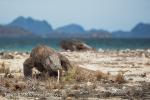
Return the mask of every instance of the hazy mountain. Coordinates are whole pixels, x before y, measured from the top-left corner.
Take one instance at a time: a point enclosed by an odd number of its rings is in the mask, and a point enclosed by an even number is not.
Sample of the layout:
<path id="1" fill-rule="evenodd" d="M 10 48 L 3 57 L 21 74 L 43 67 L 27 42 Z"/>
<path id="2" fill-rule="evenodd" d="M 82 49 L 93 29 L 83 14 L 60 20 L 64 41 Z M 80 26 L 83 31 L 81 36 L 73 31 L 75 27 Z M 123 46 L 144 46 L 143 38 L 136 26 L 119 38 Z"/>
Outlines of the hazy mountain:
<path id="1" fill-rule="evenodd" d="M 31 36 L 32 36 L 34 35 L 30 32 L 22 28 L 16 27 L 6 26 L 2 26 L 1 24 L 0 29 L 0 37 L 23 37 L 28 36 L 26 37 Z"/>
<path id="2" fill-rule="evenodd" d="M 55 30 L 55 32 L 60 33 L 84 33 L 85 31 L 83 27 L 77 24 L 71 24 L 67 25 L 60 27 Z"/>
<path id="3" fill-rule="evenodd" d="M 106 30 L 94 29 L 89 30 L 89 31 L 84 29 L 81 25 L 75 24 L 71 24 L 60 27 L 54 30 L 53 31 L 52 26 L 45 21 L 42 21 L 36 20 L 30 17 L 26 18 L 22 17 L 18 17 L 9 24 L 4 26 L 0 26 L 0 36 L 14 36 L 21 35 L 23 36 L 28 34 L 28 36 L 31 35 L 45 37 L 65 38 L 67 37 L 68 38 L 150 38 L 150 24 L 140 23 L 135 26 L 131 31 L 124 31 L 120 30 L 118 31 L 110 32 Z"/>
<path id="4" fill-rule="evenodd" d="M 123 31 L 118 31 L 112 32 L 112 36 L 115 38 L 150 38 L 150 24 L 148 24 L 141 23 L 137 24 L 133 29 L 130 30 L 132 31 L 125 31 L 127 32 Z"/>
<path id="5" fill-rule="evenodd" d="M 85 31 L 81 33 L 82 32 L 75 32 L 77 33 L 73 32 L 72 33 L 68 32 L 62 32 L 64 33 L 55 31 L 53 33 L 49 34 L 49 37 L 53 37 L 58 38 L 56 37 L 61 38 L 110 38 L 111 37 L 111 33 L 107 32 L 109 31 L 99 30 L 88 30 L 90 31 Z"/>
<path id="6" fill-rule="evenodd" d="M 33 33 L 38 35 L 42 35 L 52 32 L 52 28 L 50 24 L 49 25 L 46 21 L 42 21 L 36 20 L 30 17 L 26 18 L 22 17 L 19 17 L 14 20 L 9 24 L 7 25 L 11 26 L 15 26 L 26 29 L 27 30 L 28 30 Z"/>
<path id="7" fill-rule="evenodd" d="M 112 37 L 110 32 L 106 31 L 107 30 L 103 30 L 99 29 L 101 30 L 96 29 L 92 29 L 87 32 L 90 34 L 90 37 L 95 38 L 108 38 Z"/>
<path id="8" fill-rule="evenodd" d="M 150 39 L 150 24 L 140 23 L 138 24 L 131 30 L 131 34 L 133 37 L 142 38 L 148 38 L 149 37 Z"/>
<path id="9" fill-rule="evenodd" d="M 112 32 L 112 37 L 115 38 L 131 38 L 131 33 L 127 31 L 118 30 L 120 31 L 116 31 Z"/>
<path id="10" fill-rule="evenodd" d="M 90 29 L 92 30 L 87 31 L 91 33 L 98 32 L 107 32 L 105 33 L 109 32 L 107 30 L 97 29 Z"/>

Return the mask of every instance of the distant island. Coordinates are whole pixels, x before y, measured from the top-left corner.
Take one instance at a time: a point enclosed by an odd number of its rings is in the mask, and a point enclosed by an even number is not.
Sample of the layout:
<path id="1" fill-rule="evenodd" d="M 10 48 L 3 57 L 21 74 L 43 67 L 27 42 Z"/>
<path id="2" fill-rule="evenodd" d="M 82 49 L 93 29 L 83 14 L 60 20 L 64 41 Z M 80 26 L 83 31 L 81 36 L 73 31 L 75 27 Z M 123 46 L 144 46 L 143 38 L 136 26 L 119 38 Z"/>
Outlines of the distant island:
<path id="1" fill-rule="evenodd" d="M 150 38 L 150 24 L 142 23 L 137 24 L 133 29 L 132 27 L 131 31 L 126 31 L 128 32 L 122 31 L 120 31 L 112 32 L 112 36 L 115 38 Z"/>
<path id="2" fill-rule="evenodd" d="M 106 30 L 100 29 L 96 29 L 86 30 L 80 25 L 74 23 L 60 27 L 56 29 L 53 29 L 51 25 L 47 21 L 43 20 L 43 21 L 33 19 L 33 18 L 30 17 L 26 18 L 21 16 L 15 19 L 10 23 L 5 25 L 0 25 L 0 37 L 36 37 L 61 38 L 150 38 L 150 24 L 142 23 L 140 23 L 138 24 L 129 31 L 124 31 L 120 30 L 112 32 L 110 32 Z"/>

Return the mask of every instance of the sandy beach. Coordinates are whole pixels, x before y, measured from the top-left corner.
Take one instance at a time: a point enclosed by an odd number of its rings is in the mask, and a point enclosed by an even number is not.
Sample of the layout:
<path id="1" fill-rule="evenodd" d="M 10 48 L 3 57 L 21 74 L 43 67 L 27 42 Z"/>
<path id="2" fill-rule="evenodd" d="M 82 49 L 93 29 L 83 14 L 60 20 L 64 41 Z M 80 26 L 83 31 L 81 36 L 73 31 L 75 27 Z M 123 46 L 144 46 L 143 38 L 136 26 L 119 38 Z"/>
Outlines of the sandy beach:
<path id="1" fill-rule="evenodd" d="M 144 91 L 144 86 L 150 86 L 150 49 L 145 50 L 141 49 L 139 50 L 104 50 L 94 51 L 76 52 L 72 52 L 60 51 L 60 53 L 66 56 L 71 62 L 71 63 L 80 68 L 86 69 L 94 73 L 98 71 L 102 72 L 103 73 L 108 76 L 106 80 L 108 80 L 104 82 L 105 79 L 101 78 L 103 79 L 99 81 L 86 81 L 75 83 L 70 85 L 69 83 L 63 84 L 65 88 L 61 89 L 50 89 L 56 92 L 57 91 L 61 92 L 62 96 L 45 96 L 45 98 L 52 98 L 57 100 L 61 100 L 63 98 L 70 100 L 75 100 L 79 95 L 79 98 L 91 100 L 106 99 L 115 99 L 113 100 L 119 99 L 117 100 L 124 99 L 132 99 L 136 97 L 135 93 L 132 97 L 131 94 L 127 96 L 127 92 L 131 92 L 130 88 L 136 88 L 137 91 Z M 25 59 L 29 57 L 29 53 L 10 52 L 8 53 L 0 53 L 0 72 L 1 78 L 0 85 L 0 93 L 1 97 L 7 99 L 11 99 L 12 97 L 6 93 L 11 93 L 11 89 L 10 88 L 5 86 L 3 81 L 5 73 L 6 75 L 6 70 L 14 77 L 10 79 L 6 78 L 10 81 L 14 80 L 15 78 L 19 76 L 22 81 L 23 77 L 23 63 Z M 120 74 L 122 75 L 125 81 L 125 82 L 120 84 L 115 81 L 116 77 L 119 73 Z M 36 96 L 24 96 L 20 95 L 22 96 L 15 96 L 16 98 L 25 99 L 35 99 Z M 83 97 L 81 91 L 85 92 L 86 90 L 84 90 L 86 86 L 90 88 L 95 85 L 96 85 L 94 89 L 86 91 L 90 92 L 86 94 L 83 93 Z M 149 98 L 150 93 L 146 95 L 148 96 L 143 96 L 145 92 L 139 96 L 137 93 L 137 98 Z M 72 91 L 72 95 L 68 95 L 64 97 L 67 91 Z M 71 89 L 69 90 L 70 87 L 74 87 L 75 85 L 79 86 L 79 89 Z M 16 90 L 15 93 L 21 92 L 26 91 L 22 90 Z M 53 94 L 55 92 L 48 92 Z M 86 95 L 90 95 L 87 98 Z M 65 92 L 63 96 L 63 94 L 64 90 Z M 105 92 L 108 92 L 104 95 L 104 94 Z M 110 95 L 108 94 L 113 93 Z M 144 85 L 147 84 L 149 85 Z"/>

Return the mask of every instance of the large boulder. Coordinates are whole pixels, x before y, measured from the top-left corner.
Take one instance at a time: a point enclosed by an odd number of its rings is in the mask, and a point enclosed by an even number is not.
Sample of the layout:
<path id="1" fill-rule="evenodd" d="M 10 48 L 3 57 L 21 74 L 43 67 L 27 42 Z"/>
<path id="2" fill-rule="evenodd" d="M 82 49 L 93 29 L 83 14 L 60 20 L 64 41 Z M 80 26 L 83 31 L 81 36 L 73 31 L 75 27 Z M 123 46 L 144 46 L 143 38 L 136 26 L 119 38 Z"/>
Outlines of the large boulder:
<path id="1" fill-rule="evenodd" d="M 44 74 L 46 73 L 50 76 L 57 76 L 57 70 L 59 70 L 67 72 L 70 69 L 68 68 L 72 68 L 72 67 L 69 61 L 66 57 L 59 53 L 58 53 L 51 48 L 50 48 L 46 46 L 40 45 L 32 49 L 30 56 L 28 59 L 26 59 L 23 65 L 23 70 L 25 78 L 26 77 L 31 77 L 32 75 L 32 69 L 34 68 L 38 70 L 40 72 Z"/>
<path id="2" fill-rule="evenodd" d="M 65 40 L 61 41 L 61 45 L 62 49 L 66 50 L 75 51 L 82 51 L 95 50 L 95 49 L 81 41 L 73 39 L 74 40 Z"/>

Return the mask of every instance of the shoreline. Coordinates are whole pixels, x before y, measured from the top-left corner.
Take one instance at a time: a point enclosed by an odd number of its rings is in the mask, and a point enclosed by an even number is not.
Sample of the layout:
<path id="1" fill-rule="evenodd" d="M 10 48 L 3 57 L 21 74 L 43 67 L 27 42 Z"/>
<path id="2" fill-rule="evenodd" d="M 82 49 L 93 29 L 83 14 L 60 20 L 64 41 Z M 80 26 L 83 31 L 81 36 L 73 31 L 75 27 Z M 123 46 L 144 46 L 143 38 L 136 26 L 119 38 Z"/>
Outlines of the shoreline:
<path id="1" fill-rule="evenodd" d="M 109 51 L 117 51 L 121 52 L 128 51 L 146 51 L 150 52 L 150 48 L 137 48 L 133 49 L 129 48 L 126 48 L 122 49 L 124 48 L 120 49 L 106 49 L 98 48 L 96 52 L 100 52 Z M 30 50 L 8 50 L 2 49 L 1 48 L 0 53 L 29 53 L 32 51 Z M 58 52 L 71 52 L 69 50 L 67 51 L 64 50 L 60 48 L 61 49 L 53 49 L 56 50 Z M 83 51 L 71 51 L 74 52 L 85 52 Z"/>

